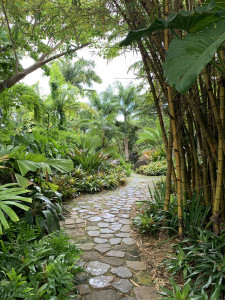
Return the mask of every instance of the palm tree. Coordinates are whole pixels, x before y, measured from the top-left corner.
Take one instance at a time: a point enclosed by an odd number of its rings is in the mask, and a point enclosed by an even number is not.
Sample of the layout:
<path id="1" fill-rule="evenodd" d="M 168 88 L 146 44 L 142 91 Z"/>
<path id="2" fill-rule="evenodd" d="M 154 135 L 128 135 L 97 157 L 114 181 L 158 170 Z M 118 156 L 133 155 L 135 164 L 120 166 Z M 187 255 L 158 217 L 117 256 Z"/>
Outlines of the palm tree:
<path id="1" fill-rule="evenodd" d="M 120 134 L 118 129 L 116 125 L 115 126 L 117 114 L 118 116 L 117 104 L 114 100 L 112 96 L 113 95 L 112 88 L 113 87 L 108 87 L 106 90 L 99 95 L 95 93 L 91 95 L 90 100 L 91 105 L 96 109 L 96 113 L 90 123 L 92 127 L 92 130 L 99 132 L 99 129 L 102 133 L 102 147 L 106 147 L 106 142 L 107 136 L 113 135 L 114 137 L 118 137 Z"/>
<path id="2" fill-rule="evenodd" d="M 129 84 L 126 88 L 120 82 L 116 82 L 115 85 L 117 92 L 114 97 L 115 100 L 117 104 L 118 110 L 123 117 L 123 127 L 124 141 L 125 157 L 128 162 L 129 160 L 129 148 L 128 148 L 130 136 L 129 135 L 129 130 L 131 125 L 133 121 L 132 119 L 134 116 L 135 111 L 138 106 L 138 102 L 137 101 L 139 97 L 137 88 L 133 85 Z"/>
<path id="3" fill-rule="evenodd" d="M 61 60 L 52 64 L 51 73 L 51 79 L 50 83 L 52 99 L 55 107 L 56 113 L 56 117 L 58 120 L 58 128 L 63 129 L 66 123 L 66 113 L 72 115 L 78 107 L 77 99 L 78 94 L 82 93 L 86 91 L 84 87 L 85 85 L 91 87 L 93 82 L 97 82 L 100 83 L 101 81 L 100 77 L 95 73 L 93 69 L 95 65 L 93 61 L 89 61 L 81 59 L 73 63 L 68 59 L 64 60 Z"/>
<path id="4" fill-rule="evenodd" d="M 163 138 L 161 128 L 159 123 L 156 119 L 155 124 L 155 128 L 151 127 L 145 127 L 141 130 L 140 131 L 138 135 L 138 139 L 136 143 L 137 145 L 142 144 L 147 144 L 147 145 L 152 147 L 161 146 L 163 143 Z"/>
<path id="5" fill-rule="evenodd" d="M 95 65 L 94 61 L 82 59 L 80 59 L 74 62 L 74 64 L 71 60 L 67 59 L 64 59 L 66 60 L 60 60 L 60 69 L 65 80 L 67 82 L 77 87 L 80 91 L 84 91 L 85 90 L 84 86 L 91 87 L 92 87 L 93 82 L 100 83 L 102 82 L 101 78 L 99 77 L 93 69 L 94 69 Z"/>

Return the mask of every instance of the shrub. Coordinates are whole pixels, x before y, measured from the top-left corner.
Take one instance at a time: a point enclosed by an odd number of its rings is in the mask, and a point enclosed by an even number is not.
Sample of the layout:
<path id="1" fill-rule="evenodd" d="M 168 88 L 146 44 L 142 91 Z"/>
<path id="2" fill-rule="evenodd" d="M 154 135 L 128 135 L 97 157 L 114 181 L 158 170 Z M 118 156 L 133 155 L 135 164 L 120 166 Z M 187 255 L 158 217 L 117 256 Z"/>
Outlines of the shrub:
<path id="1" fill-rule="evenodd" d="M 136 171 L 137 173 L 149 176 L 153 176 L 166 175 L 167 169 L 167 161 L 165 160 L 161 160 L 163 161 L 152 162 L 147 165 L 140 166 Z"/>
<path id="2" fill-rule="evenodd" d="M 92 193 L 100 191 L 104 189 L 109 189 L 116 188 L 119 184 L 123 184 L 125 181 L 125 172 L 121 166 L 115 165 L 111 165 L 99 171 L 93 171 L 89 173 L 85 171 L 79 167 L 75 168 L 73 172 L 69 175 L 57 176 L 56 181 L 57 185 L 59 185 L 59 192 L 63 194 L 63 199 L 66 200 L 70 199 L 82 193 Z"/>

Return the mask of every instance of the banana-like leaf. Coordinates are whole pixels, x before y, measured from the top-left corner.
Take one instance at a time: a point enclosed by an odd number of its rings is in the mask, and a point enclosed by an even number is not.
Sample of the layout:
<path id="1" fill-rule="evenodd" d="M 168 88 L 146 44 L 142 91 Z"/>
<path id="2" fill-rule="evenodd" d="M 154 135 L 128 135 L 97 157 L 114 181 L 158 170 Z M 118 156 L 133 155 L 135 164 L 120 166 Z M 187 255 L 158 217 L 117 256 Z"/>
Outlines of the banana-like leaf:
<path id="1" fill-rule="evenodd" d="M 199 33 L 193 34 L 188 34 L 183 40 L 179 40 L 175 39 L 171 42 L 170 46 L 166 54 L 166 59 L 163 65 L 166 77 L 170 86 L 173 87 L 180 92 L 183 93 L 187 91 L 195 81 L 198 75 L 203 70 L 207 63 L 209 63 L 221 44 L 225 41 L 225 21 L 220 21 L 217 23 L 212 25 L 208 28 Z"/>
<path id="2" fill-rule="evenodd" d="M 53 167 L 60 171 L 61 172 L 68 172 L 72 171 L 74 167 L 73 164 L 72 160 L 68 159 L 46 159 L 45 162 L 46 163 L 52 167 Z"/>
<path id="3" fill-rule="evenodd" d="M 15 176 L 18 183 L 22 188 L 26 188 L 27 187 L 31 184 L 33 183 L 28 179 L 20 175 L 21 174 L 14 173 Z"/>
<path id="4" fill-rule="evenodd" d="M 11 207 L 12 206 L 16 206 L 20 208 L 20 209 L 27 210 L 29 209 L 29 207 L 20 203 L 21 201 L 26 202 L 32 202 L 31 198 L 24 197 L 19 195 L 23 193 L 30 192 L 21 188 L 17 188 L 16 189 L 15 184 L 8 184 L 0 186 L 0 234 L 2 234 L 2 226 L 6 229 L 10 227 L 6 218 L 6 215 L 14 222 L 18 221 L 19 219 L 17 215 Z"/>
<path id="5" fill-rule="evenodd" d="M 26 175 L 29 171 L 36 172 L 36 171 L 39 167 L 39 164 L 35 162 L 28 160 L 18 160 L 16 161 L 19 169 L 22 175 L 22 176 Z"/>
<path id="6" fill-rule="evenodd" d="M 147 36 L 156 31 L 163 29 L 181 29 L 191 33 L 195 33 L 200 31 L 204 29 L 213 23 L 220 21 L 221 19 L 225 19 L 225 10 L 220 7 L 216 6 L 213 0 L 209 4 L 201 7 L 197 7 L 194 11 L 186 11 L 182 10 L 178 13 L 173 13 L 169 15 L 167 20 L 161 19 L 155 19 L 151 25 L 147 28 L 142 29 L 134 31 L 129 31 L 128 35 L 120 44 L 120 46 L 129 46 L 132 42 L 140 40 L 142 38 Z"/>

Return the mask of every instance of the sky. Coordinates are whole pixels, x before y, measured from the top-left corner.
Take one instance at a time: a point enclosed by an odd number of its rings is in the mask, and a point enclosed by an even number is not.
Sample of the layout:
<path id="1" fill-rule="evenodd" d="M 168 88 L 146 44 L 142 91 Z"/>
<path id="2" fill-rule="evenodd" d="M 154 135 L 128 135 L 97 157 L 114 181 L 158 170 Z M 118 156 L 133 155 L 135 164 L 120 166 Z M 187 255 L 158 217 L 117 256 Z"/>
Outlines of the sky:
<path id="1" fill-rule="evenodd" d="M 131 72 L 127 73 L 129 66 L 140 59 L 138 54 L 131 52 L 127 52 L 127 53 L 115 58 L 111 61 L 108 61 L 99 56 L 98 56 L 97 52 L 92 51 L 88 49 L 83 49 L 78 51 L 77 50 L 78 57 L 81 58 L 94 60 L 96 65 L 95 71 L 102 79 L 102 83 L 98 84 L 94 83 L 93 88 L 97 90 L 98 93 L 104 90 L 111 84 L 115 81 L 121 81 L 126 87 L 131 81 L 134 85 L 138 83 L 137 79 L 135 79 L 135 75 Z M 39 81 L 40 93 L 43 95 L 50 94 L 50 89 L 48 83 L 49 77 L 43 76 L 43 72 L 40 68 L 30 74 L 24 78 L 23 82 L 28 85 L 31 85 Z M 29 58 L 25 58 L 22 62 L 23 67 L 27 67 L 31 65 L 33 61 Z"/>

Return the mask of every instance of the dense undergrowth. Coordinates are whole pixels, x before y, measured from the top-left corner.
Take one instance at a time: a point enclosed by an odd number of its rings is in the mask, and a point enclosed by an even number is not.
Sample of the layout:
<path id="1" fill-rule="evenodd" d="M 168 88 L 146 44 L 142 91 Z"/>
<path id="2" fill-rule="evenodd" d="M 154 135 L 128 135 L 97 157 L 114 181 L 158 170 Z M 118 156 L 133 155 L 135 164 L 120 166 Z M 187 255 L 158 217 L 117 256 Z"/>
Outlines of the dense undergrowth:
<path id="1" fill-rule="evenodd" d="M 70 238 L 60 231 L 60 222 L 63 218 L 63 202 L 75 197 L 82 193 L 91 193 L 113 188 L 125 182 L 125 178 L 130 172 L 130 165 L 125 163 L 122 158 L 110 148 L 103 148 L 98 144 L 99 139 L 86 136 L 80 137 L 55 130 L 51 134 L 40 131 L 28 134 L 14 136 L 11 141 L 0 145 L 0 300 L 29 299 L 73 299 L 76 294 L 76 273 L 82 270 L 77 265 L 80 255 L 80 251 L 75 244 L 69 242 Z M 55 139 L 58 135 L 59 140 Z"/>
<path id="2" fill-rule="evenodd" d="M 23 299 L 72 299 L 76 293 L 75 285 L 76 283 L 76 273 L 82 270 L 76 265 L 80 257 L 80 251 L 75 244 L 69 242 L 69 237 L 62 232 L 56 231 L 44 237 L 41 230 L 38 226 L 29 226 L 24 219 L 15 225 L 11 225 L 9 229 L 2 236 L 0 242 L 0 299 L 4 300 Z"/>
<path id="3" fill-rule="evenodd" d="M 180 242 L 173 245 L 174 253 L 169 255 L 163 264 L 171 275 L 170 281 L 171 283 L 171 289 L 166 289 L 165 287 L 161 287 L 163 299 L 185 299 L 189 300 L 194 299 L 204 300 L 209 299 L 216 299 L 214 300 L 224 299 L 225 293 L 225 260 L 224 256 L 225 250 L 225 230 L 222 230 L 220 235 L 215 235 L 211 229 L 210 213 L 211 207 L 204 204 L 202 192 L 199 194 L 195 193 L 192 199 L 186 199 L 182 208 L 184 235 Z M 175 229 L 178 225 L 176 196 L 172 195 L 169 207 L 167 211 L 164 210 L 164 203 L 166 188 L 164 180 L 155 184 L 154 191 L 149 190 L 152 200 L 140 202 L 140 208 L 141 210 L 133 221 L 135 225 L 142 234 L 149 234 L 157 238 L 161 231 L 168 234 L 168 240 L 172 237 L 177 237 L 178 233 Z M 182 278 L 184 284 L 181 288 L 175 280 L 176 277 Z"/>

